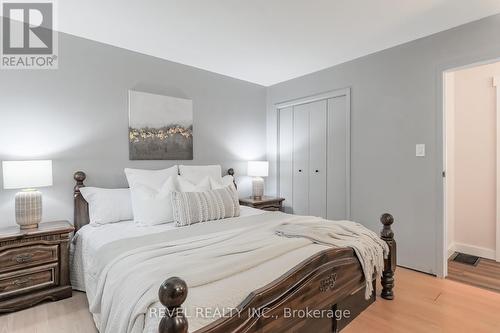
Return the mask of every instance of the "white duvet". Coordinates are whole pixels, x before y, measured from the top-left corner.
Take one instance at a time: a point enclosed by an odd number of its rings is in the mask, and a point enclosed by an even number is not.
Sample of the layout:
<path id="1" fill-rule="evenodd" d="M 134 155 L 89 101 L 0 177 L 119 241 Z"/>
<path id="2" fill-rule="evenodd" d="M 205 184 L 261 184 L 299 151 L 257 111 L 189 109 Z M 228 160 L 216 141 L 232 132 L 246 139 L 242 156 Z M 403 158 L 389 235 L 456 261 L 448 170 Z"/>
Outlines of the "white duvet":
<path id="1" fill-rule="evenodd" d="M 319 223 L 324 224 L 329 222 L 317 218 L 293 216 L 280 213 L 267 213 L 260 215 L 215 221 L 182 228 L 167 226 L 154 230 L 142 230 L 142 234 L 128 237 L 106 235 L 109 241 L 91 241 L 89 237 L 97 231 L 78 232 L 74 264 L 80 251 L 81 268 L 91 311 L 101 332 L 156 332 L 160 318 L 154 315 L 161 306 L 157 301 L 158 286 L 167 278 L 175 275 L 185 279 L 189 287 L 188 298 L 185 303 L 190 331 L 200 328 L 219 318 L 214 309 L 222 310 L 234 308 L 251 292 L 267 284 L 312 255 L 327 248 L 323 245 L 314 244 L 313 232 L 298 238 L 297 232 L 303 233 L 301 229 L 290 227 L 296 224 Z M 379 270 L 382 256 L 388 250 L 370 232 L 361 226 L 357 236 L 366 236 L 363 244 L 352 236 L 354 246 L 360 251 L 377 254 L 365 262 L 373 266 L 378 262 Z M 286 226 L 281 232 L 292 238 L 276 236 L 277 228 Z M 338 238 L 328 238 L 327 245 L 334 245 Z M 199 308 L 208 309 L 200 315 Z M 124 234 L 125 227 L 118 232 Z M 339 229 L 335 232 L 345 232 Z"/>
<path id="2" fill-rule="evenodd" d="M 132 221 L 123 221 L 123 222 L 98 225 L 86 225 L 80 229 L 73 239 L 70 249 L 71 253 L 70 278 L 73 289 L 85 292 L 87 289 L 85 285 L 85 272 L 89 270 L 90 265 L 89 260 L 95 256 L 97 252 L 102 246 L 121 239 L 126 239 L 158 233 L 164 231 L 172 230 L 176 228 L 174 222 L 145 227 L 137 224 Z M 264 211 L 245 206 L 240 206 L 240 217 L 263 214 Z"/>

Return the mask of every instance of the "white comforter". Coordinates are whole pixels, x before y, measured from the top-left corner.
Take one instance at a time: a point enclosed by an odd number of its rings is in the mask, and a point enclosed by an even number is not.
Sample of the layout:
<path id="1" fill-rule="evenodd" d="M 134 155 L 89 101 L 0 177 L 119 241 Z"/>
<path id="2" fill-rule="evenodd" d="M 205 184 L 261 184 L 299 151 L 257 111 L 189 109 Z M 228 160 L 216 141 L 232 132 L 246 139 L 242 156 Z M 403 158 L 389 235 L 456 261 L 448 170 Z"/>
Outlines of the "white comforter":
<path id="1" fill-rule="evenodd" d="M 131 221 L 124 221 L 117 223 L 112 223 L 101 225 L 88 224 L 79 230 L 73 239 L 70 249 L 71 253 L 71 263 L 70 267 L 71 271 L 70 278 L 73 289 L 81 291 L 90 291 L 85 285 L 86 277 L 91 265 L 91 258 L 95 257 L 100 248 L 115 241 L 149 235 L 176 229 L 174 222 L 144 227 Z M 240 206 L 240 217 L 259 215 L 265 213 L 264 211 L 245 206 Z"/>
<path id="2" fill-rule="evenodd" d="M 261 287 L 275 279 L 304 259 L 317 252 L 325 249 L 325 245 L 318 245 L 313 242 L 333 245 L 339 241 L 338 237 L 325 238 L 320 235 L 316 238 L 312 228 L 309 233 L 303 231 L 305 225 L 315 223 L 316 228 L 332 223 L 318 218 L 294 216 L 278 213 L 267 213 L 263 215 L 205 223 L 112 242 L 100 247 L 89 260 L 85 280 L 91 312 L 95 315 L 97 326 L 101 332 L 156 332 L 159 319 L 151 310 L 162 306 L 157 302 L 158 287 L 166 278 L 176 275 L 186 280 L 190 289 L 185 305 L 189 317 L 190 330 L 195 330 L 219 318 L 209 314 L 205 316 L 190 316 L 198 311 L 199 306 L 205 309 L 230 309 L 235 307 L 252 291 Z M 359 255 L 370 253 L 375 255 L 364 261 L 364 266 L 370 266 L 369 273 L 382 262 L 383 255 L 387 250 L 374 234 L 356 224 L 358 237 L 351 236 L 351 242 Z M 225 293 L 213 292 L 221 287 L 225 289 Z M 276 231 L 292 238 L 278 237 Z M 339 245 L 346 246 L 346 236 Z M 359 237 L 363 237 L 363 242 L 359 242 Z"/>

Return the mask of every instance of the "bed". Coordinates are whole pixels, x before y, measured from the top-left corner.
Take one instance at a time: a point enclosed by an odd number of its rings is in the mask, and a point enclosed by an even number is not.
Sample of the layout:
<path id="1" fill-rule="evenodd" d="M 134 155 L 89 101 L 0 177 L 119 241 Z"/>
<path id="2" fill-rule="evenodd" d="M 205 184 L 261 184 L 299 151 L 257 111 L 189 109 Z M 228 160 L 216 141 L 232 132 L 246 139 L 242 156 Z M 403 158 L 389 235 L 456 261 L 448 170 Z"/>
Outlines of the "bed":
<path id="1" fill-rule="evenodd" d="M 103 319 L 97 311 L 93 311 L 96 327 L 107 327 L 106 331 L 155 332 L 165 333 L 208 332 L 338 332 L 376 300 L 376 275 L 367 281 L 358 258 L 352 248 L 334 248 L 321 244 L 282 241 L 283 245 L 263 241 L 262 250 L 259 260 L 245 256 L 245 251 L 224 263 L 211 257 L 205 258 L 207 265 L 215 267 L 212 275 L 219 275 L 201 283 L 203 273 L 196 274 L 197 261 L 191 261 L 194 267 L 183 276 L 182 270 L 160 265 L 154 270 L 158 275 L 152 281 L 157 281 L 156 301 L 147 307 L 147 315 L 133 322 L 133 327 L 120 323 L 121 309 L 114 317 L 112 311 Z M 121 307 L 139 308 L 139 302 L 132 304 L 128 301 L 128 293 L 135 293 L 134 280 L 143 281 L 140 274 L 153 274 L 126 267 L 129 275 L 121 276 L 117 273 L 119 283 L 103 288 L 102 271 L 112 276 L 109 263 L 126 250 L 148 247 L 148 251 L 156 251 L 158 242 L 184 240 L 215 243 L 234 242 L 235 235 L 244 235 L 249 244 L 259 243 L 259 233 L 285 220 L 297 218 L 283 213 L 265 212 L 242 206 L 241 217 L 180 228 L 167 224 L 142 228 L 135 226 L 133 222 L 122 222 L 96 228 L 89 224 L 88 204 L 80 193 L 86 178 L 85 172 L 77 172 L 73 175 L 76 182 L 74 190 L 74 219 L 76 232 L 73 246 L 71 279 L 74 288 L 86 292 L 92 310 L 98 309 L 105 293 L 113 294 L 109 301 L 111 309 Z M 394 273 L 396 265 L 396 244 L 391 227 L 395 219 L 389 214 L 383 214 L 381 239 L 388 244 L 389 251 L 383 266 L 381 298 L 393 300 Z M 137 267 L 142 267 L 140 259 L 143 253 L 136 253 L 134 259 Z M 373 291 L 366 297 L 367 283 L 373 285 Z M 234 175 L 232 168 L 227 173 Z M 210 313 L 202 312 L 211 309 Z"/>

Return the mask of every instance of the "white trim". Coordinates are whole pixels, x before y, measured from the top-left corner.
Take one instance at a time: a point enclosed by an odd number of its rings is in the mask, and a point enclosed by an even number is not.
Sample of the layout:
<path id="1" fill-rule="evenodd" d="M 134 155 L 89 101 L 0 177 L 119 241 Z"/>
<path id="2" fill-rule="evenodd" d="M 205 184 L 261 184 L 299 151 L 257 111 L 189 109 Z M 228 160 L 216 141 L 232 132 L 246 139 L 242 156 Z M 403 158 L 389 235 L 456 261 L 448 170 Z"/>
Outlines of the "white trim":
<path id="1" fill-rule="evenodd" d="M 494 249 L 490 249 L 476 246 L 459 243 L 454 243 L 453 246 L 453 251 L 480 257 L 483 258 L 495 260 L 496 254 Z"/>
<path id="2" fill-rule="evenodd" d="M 328 99 L 344 96 L 346 96 L 346 102 L 347 106 L 346 115 L 346 138 L 347 136 L 346 145 L 346 219 L 351 220 L 351 141 L 351 88 L 344 88 L 313 95 L 274 104 L 274 110 L 277 114 L 277 123 L 276 130 L 277 128 L 276 151 L 276 182 L 277 196 L 280 192 L 280 177 L 279 172 L 280 168 L 279 161 L 279 125 L 280 121 L 279 116 L 280 110 L 285 108 L 292 107 L 318 101 L 324 100 L 328 101 Z"/>
<path id="3" fill-rule="evenodd" d="M 442 119 L 443 127 L 442 131 L 443 147 L 442 149 L 443 153 L 443 167 L 442 171 L 447 172 L 448 167 L 447 162 L 447 150 L 448 134 L 446 130 L 448 113 L 447 115 L 447 81 L 446 77 L 448 72 L 442 72 L 442 111 Z M 447 188 L 447 177 L 442 177 L 443 195 L 443 235 L 444 241 L 443 256 L 447 259 L 454 253 L 454 243 L 447 248 L 449 240 L 448 238 L 448 234 L 449 220 L 448 222 L 449 215 L 447 210 L 448 206 L 448 202 L 447 201 L 448 197 Z M 442 274 L 437 273 L 439 277 L 444 277 L 448 276 L 448 269 L 447 260 L 444 259 L 444 264 L 442 268 Z"/>
<path id="4" fill-rule="evenodd" d="M 444 105 L 443 101 L 444 95 L 443 73 L 456 71 L 462 69 L 471 68 L 480 65 L 490 64 L 500 61 L 498 55 L 491 54 L 491 58 L 484 55 L 478 58 L 477 54 L 465 56 L 441 63 L 436 65 L 436 78 L 438 94 L 436 100 L 436 108 L 437 112 L 436 123 L 436 150 L 437 156 L 444 156 L 444 147 L 445 141 L 444 134 Z M 446 236 L 446 222 L 444 214 L 445 207 L 444 196 L 444 183 L 441 175 L 445 165 L 443 158 L 436 158 L 435 171 L 435 185 L 438 193 L 436 218 L 438 222 L 436 225 L 436 257 L 435 274 L 439 277 L 443 278 L 447 269 L 447 262 L 446 258 L 448 250 L 448 246 Z"/>
<path id="5" fill-rule="evenodd" d="M 346 103 L 347 107 L 346 114 L 346 171 L 346 216 L 349 221 L 351 218 L 351 106 L 351 98 L 350 89 L 345 89 Z"/>
<path id="6" fill-rule="evenodd" d="M 496 88 L 496 115 L 497 121 L 496 127 L 497 131 L 496 136 L 496 199 L 496 255 L 494 259 L 498 262 L 500 262 L 500 129 L 500 77 L 493 77 L 493 84 Z"/>
<path id="7" fill-rule="evenodd" d="M 449 247 L 447 251 L 447 257 L 448 259 L 456 252 L 455 247 L 456 249 L 455 243 L 452 243 Z M 446 274 L 445 276 L 447 276 L 447 271 Z"/>
<path id="8" fill-rule="evenodd" d="M 343 96 L 345 95 L 350 96 L 350 88 L 344 88 L 346 89 L 341 89 L 322 93 L 301 98 L 278 103 L 275 104 L 275 109 L 279 110 L 284 108 L 296 106 L 313 102 Z"/>
<path id="9" fill-rule="evenodd" d="M 279 182 L 280 176 L 280 167 L 279 163 L 280 149 L 280 123 L 281 119 L 280 110 L 276 108 L 276 134 L 276 145 L 275 149 L 276 155 L 276 161 L 275 159 L 276 165 L 276 192 L 275 196 L 281 196 L 280 181 Z M 293 198 L 289 199 L 285 197 L 285 200 L 291 200 L 291 202 L 293 202 Z M 285 209 L 285 205 L 283 202 L 283 211 L 287 211 Z M 292 188 L 292 192 L 293 194 L 293 190 Z"/>

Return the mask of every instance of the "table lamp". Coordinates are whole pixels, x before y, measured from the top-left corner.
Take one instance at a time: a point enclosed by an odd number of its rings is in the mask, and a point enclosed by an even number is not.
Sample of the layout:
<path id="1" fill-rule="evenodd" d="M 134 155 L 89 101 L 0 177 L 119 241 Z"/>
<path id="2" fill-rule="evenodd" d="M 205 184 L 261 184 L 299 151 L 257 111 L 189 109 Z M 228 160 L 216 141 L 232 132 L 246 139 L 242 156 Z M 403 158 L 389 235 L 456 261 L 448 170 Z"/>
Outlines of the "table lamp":
<path id="1" fill-rule="evenodd" d="M 268 161 L 248 161 L 248 176 L 253 176 L 252 187 L 252 193 L 253 199 L 257 200 L 261 200 L 264 194 L 264 180 L 262 177 L 268 177 Z"/>
<path id="2" fill-rule="evenodd" d="M 2 161 L 3 177 L 3 189 L 23 189 L 15 195 L 15 209 L 16 223 L 23 229 L 37 228 L 42 218 L 42 193 L 34 188 L 52 186 L 53 181 L 52 176 L 52 160 L 39 160 L 35 161 Z"/>

